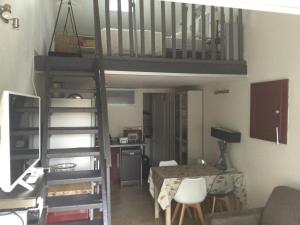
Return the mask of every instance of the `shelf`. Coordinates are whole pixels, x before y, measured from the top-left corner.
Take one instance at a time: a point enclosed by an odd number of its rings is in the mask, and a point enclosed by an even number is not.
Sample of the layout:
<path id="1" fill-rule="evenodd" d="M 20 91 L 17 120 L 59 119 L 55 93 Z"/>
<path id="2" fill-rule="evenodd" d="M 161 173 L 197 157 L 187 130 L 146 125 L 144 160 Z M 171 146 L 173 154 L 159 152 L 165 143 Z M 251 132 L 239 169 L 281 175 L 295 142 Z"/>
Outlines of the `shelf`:
<path id="1" fill-rule="evenodd" d="M 20 149 L 12 151 L 12 160 L 24 160 L 35 159 L 39 157 L 39 150 L 37 149 Z"/>
<path id="2" fill-rule="evenodd" d="M 39 129 L 37 128 L 19 128 L 21 129 L 14 130 L 11 132 L 11 136 L 21 136 L 34 135 L 38 135 L 39 133 Z"/>
<path id="3" fill-rule="evenodd" d="M 50 93 L 64 92 L 71 93 L 96 93 L 96 90 L 94 89 L 79 89 L 63 88 L 51 88 L 50 91 Z"/>
<path id="4" fill-rule="evenodd" d="M 72 112 L 77 113 L 77 112 L 80 113 L 90 112 L 89 113 L 97 112 L 97 109 L 95 108 L 90 108 L 84 107 L 86 108 L 70 107 L 50 107 L 49 110 L 49 112 L 54 113 L 74 113 Z"/>

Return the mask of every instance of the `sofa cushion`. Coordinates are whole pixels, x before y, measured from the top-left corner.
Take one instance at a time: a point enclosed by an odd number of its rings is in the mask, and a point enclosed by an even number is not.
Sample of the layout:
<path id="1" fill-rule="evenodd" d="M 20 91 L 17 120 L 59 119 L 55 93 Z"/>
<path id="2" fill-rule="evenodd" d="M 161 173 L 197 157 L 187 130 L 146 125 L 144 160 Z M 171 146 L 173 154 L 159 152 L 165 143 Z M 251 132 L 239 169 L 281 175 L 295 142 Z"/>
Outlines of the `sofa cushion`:
<path id="1" fill-rule="evenodd" d="M 287 187 L 281 186 L 275 188 L 272 193 L 270 197 L 262 214 L 260 225 L 293 225 L 300 224 L 300 191 L 295 189 Z"/>

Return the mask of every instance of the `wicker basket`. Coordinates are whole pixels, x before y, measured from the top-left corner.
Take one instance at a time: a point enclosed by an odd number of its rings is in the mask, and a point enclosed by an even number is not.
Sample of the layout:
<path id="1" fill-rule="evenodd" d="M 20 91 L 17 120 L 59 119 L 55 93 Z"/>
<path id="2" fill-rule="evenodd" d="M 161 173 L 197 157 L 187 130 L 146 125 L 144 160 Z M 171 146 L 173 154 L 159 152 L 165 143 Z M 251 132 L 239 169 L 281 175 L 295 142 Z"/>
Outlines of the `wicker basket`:
<path id="1" fill-rule="evenodd" d="M 76 36 L 76 35 L 65 33 L 67 32 L 59 32 L 55 33 L 55 52 L 70 53 L 80 53 L 80 50 L 78 44 L 78 40 Z"/>

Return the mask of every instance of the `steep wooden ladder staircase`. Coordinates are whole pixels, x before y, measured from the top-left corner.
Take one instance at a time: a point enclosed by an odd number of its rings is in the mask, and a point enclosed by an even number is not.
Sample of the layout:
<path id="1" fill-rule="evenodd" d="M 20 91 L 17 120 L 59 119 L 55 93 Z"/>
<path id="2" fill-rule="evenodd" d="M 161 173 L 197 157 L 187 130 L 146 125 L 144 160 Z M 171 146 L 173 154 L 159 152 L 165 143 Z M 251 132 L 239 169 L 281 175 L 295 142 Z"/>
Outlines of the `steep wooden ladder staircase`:
<path id="1" fill-rule="evenodd" d="M 87 64 L 83 63 L 86 59 L 77 57 L 67 57 L 69 58 L 49 56 L 45 61 L 44 94 L 42 105 L 42 166 L 48 168 L 50 159 L 59 158 L 84 157 L 94 157 L 98 160 L 93 169 L 84 171 L 54 172 L 49 172 L 46 176 L 46 188 L 50 185 L 58 185 L 82 183 L 89 182 L 96 186 L 95 193 L 91 194 L 53 197 L 46 197 L 45 202 L 46 209 L 45 218 L 46 218 L 48 213 L 88 209 L 93 210 L 98 209 L 102 214 L 100 218 L 87 221 L 62 223 L 65 225 L 111 225 L 111 218 L 109 168 L 111 164 L 110 151 L 110 145 L 108 125 L 107 101 L 106 97 L 105 78 L 103 63 L 103 57 L 101 39 L 99 9 L 98 0 L 93 0 L 94 6 L 95 33 L 96 39 L 96 53 L 94 59 L 89 59 Z M 74 77 L 85 79 L 93 79 L 95 84 L 93 89 L 81 90 L 74 87 L 74 91 L 78 92 L 87 92 L 96 97 L 95 105 L 89 108 L 75 107 L 53 107 L 51 104 L 51 96 L 56 92 L 73 91 L 72 89 L 56 89 L 52 88 L 51 82 L 60 77 L 67 77 L 70 81 Z M 97 125 L 93 127 L 51 127 L 49 122 L 51 114 L 56 112 L 63 113 L 73 113 L 86 112 L 95 114 Z M 78 146 L 78 148 L 50 149 L 49 140 L 52 135 L 63 135 L 65 134 L 94 134 L 98 136 L 98 144 L 90 148 L 85 148 Z M 46 219 L 43 223 L 47 224 Z"/>

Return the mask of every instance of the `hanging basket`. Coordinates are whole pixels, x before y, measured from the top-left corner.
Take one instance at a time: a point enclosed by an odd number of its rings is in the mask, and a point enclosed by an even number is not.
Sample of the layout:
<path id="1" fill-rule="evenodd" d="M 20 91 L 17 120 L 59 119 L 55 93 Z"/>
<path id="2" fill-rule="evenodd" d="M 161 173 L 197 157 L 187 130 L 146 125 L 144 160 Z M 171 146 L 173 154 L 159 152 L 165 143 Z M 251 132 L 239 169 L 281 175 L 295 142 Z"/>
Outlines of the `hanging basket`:
<path id="1" fill-rule="evenodd" d="M 57 27 L 63 4 L 63 0 L 60 0 L 60 4 L 52 37 L 48 53 L 49 56 L 77 56 L 81 57 L 82 56 L 81 51 L 80 40 L 78 35 L 77 28 L 75 20 L 75 18 L 72 6 L 72 0 L 68 0 L 67 7 L 67 13 L 64 26 L 63 32 L 61 32 L 57 31 Z M 73 33 L 69 33 L 67 27 L 69 21 L 71 24 L 72 29 Z M 54 51 L 53 53 L 52 49 L 54 43 Z"/>
<path id="2" fill-rule="evenodd" d="M 80 54 L 80 49 L 78 44 L 78 40 L 76 35 L 64 32 L 57 32 L 56 31 L 54 40 L 55 42 L 55 52 L 68 53 Z"/>

